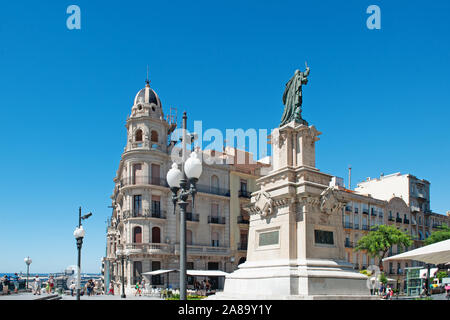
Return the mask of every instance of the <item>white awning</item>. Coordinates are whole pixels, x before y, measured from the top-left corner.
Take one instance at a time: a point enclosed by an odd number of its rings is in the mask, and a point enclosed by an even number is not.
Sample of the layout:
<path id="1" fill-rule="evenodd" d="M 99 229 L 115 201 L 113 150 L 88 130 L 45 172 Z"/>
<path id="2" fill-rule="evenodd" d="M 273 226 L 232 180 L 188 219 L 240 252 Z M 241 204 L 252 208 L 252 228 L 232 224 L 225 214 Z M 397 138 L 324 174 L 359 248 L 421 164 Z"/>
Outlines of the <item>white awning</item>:
<path id="1" fill-rule="evenodd" d="M 179 271 L 175 269 L 163 270 L 165 269 L 161 269 L 159 270 L 158 270 L 142 273 L 142 275 L 156 275 L 168 273 L 175 271 Z"/>
<path id="2" fill-rule="evenodd" d="M 217 270 L 187 270 L 186 273 L 190 276 L 223 276 L 223 277 L 229 274 L 223 271 Z M 156 275 L 173 272 L 179 272 L 179 270 L 177 269 L 173 269 L 167 270 L 161 269 L 159 270 L 147 272 L 142 273 L 142 275 Z"/>
<path id="3" fill-rule="evenodd" d="M 223 276 L 223 277 L 229 274 L 223 271 L 217 270 L 187 270 L 187 275 L 194 276 Z"/>
<path id="4" fill-rule="evenodd" d="M 396 255 L 383 259 L 383 261 L 398 260 L 413 260 L 420 261 L 431 264 L 439 264 L 448 263 L 450 260 L 450 239 L 449 239 L 419 248 Z"/>

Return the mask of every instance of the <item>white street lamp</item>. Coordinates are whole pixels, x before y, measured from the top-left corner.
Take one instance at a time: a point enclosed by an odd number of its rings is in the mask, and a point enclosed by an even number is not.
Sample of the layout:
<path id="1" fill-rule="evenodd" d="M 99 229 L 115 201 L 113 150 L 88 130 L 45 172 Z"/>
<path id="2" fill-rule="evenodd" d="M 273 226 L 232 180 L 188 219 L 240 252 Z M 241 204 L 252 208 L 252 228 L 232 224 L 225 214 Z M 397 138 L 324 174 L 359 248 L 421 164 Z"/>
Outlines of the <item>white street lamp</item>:
<path id="1" fill-rule="evenodd" d="M 32 260 L 29 256 L 25 258 L 24 261 L 27 265 L 27 273 L 26 286 L 26 290 L 28 290 L 28 286 L 29 272 L 29 267 L 32 262 Z"/>
<path id="2" fill-rule="evenodd" d="M 78 252 L 78 266 L 77 287 L 77 300 L 80 300 L 81 288 L 80 290 L 81 280 L 81 251 L 84 235 L 85 237 L 85 231 L 82 225 L 81 226 L 81 221 L 84 220 L 88 219 L 92 214 L 91 212 L 83 216 L 81 216 L 81 207 L 79 207 L 79 222 L 73 234 L 76 240 Z"/>
<path id="3" fill-rule="evenodd" d="M 172 163 L 172 168 L 168 171 L 167 176 L 167 181 L 169 185 L 170 188 L 180 188 L 180 183 L 183 177 L 183 173 L 178 169 L 178 165 L 176 163 Z"/>

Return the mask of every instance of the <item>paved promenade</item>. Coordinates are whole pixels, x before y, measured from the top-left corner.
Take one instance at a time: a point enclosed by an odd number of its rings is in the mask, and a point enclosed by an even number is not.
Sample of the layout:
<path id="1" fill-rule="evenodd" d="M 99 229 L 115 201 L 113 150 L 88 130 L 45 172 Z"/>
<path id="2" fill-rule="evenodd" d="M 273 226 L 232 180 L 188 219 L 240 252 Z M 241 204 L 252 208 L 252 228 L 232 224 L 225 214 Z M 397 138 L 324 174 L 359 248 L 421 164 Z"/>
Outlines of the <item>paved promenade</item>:
<path id="1" fill-rule="evenodd" d="M 158 297 L 148 296 L 136 296 L 133 295 L 129 295 L 124 299 L 119 295 L 105 295 L 85 296 L 81 296 L 79 300 L 87 300 L 92 301 L 105 300 L 165 300 Z M 0 295 L 0 301 L 11 300 L 9 301 L 20 300 L 35 300 L 41 298 L 41 299 L 46 297 L 55 296 L 54 294 L 50 295 L 48 294 L 34 295 L 31 293 L 18 293 L 20 294 Z M 76 296 L 62 295 L 62 300 L 76 300 Z"/>

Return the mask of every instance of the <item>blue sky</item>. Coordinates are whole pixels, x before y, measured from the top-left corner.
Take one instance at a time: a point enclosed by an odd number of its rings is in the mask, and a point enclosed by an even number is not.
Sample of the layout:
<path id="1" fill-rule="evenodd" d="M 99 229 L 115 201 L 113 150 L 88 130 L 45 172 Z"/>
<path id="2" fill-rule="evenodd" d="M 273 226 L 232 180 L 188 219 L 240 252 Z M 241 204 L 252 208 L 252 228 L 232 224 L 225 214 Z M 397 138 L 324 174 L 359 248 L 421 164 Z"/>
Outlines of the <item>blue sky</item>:
<path id="1" fill-rule="evenodd" d="M 160 97 L 167 114 L 169 105 L 188 112 L 190 127 L 194 120 L 203 120 L 203 128 L 272 128 L 278 126 L 283 110 L 281 99 L 285 84 L 297 68 L 303 69 L 305 59 L 311 68 L 308 86 L 304 86 L 303 117 L 324 133 L 317 145 L 317 166 L 320 170 L 347 178 L 347 167 L 352 164 L 352 182 L 395 172 L 409 173 L 431 181 L 431 209 L 441 213 L 450 210 L 448 184 L 450 177 L 450 128 L 450 64 L 449 21 L 450 3 L 446 1 L 302 1 L 86 1 L 1 1 L 0 8 L 0 127 L 2 182 L 0 187 L 2 230 L 0 234 L 0 272 L 27 271 L 22 259 L 29 254 L 33 260 L 31 270 L 35 272 L 61 271 L 67 266 L 76 264 L 76 245 L 72 234 L 77 222 L 78 206 L 95 214 L 85 223 L 86 234 L 83 250 L 83 269 L 88 272 L 99 272 L 101 258 L 105 252 L 105 231 L 115 173 L 126 141 L 125 121 L 137 91 L 144 86 L 147 64 L 150 70 L 151 84 Z M 366 8 L 373 3 L 381 7 L 381 30 L 368 30 Z M 75 3 L 81 8 L 81 30 L 68 30 L 66 8 Z"/>

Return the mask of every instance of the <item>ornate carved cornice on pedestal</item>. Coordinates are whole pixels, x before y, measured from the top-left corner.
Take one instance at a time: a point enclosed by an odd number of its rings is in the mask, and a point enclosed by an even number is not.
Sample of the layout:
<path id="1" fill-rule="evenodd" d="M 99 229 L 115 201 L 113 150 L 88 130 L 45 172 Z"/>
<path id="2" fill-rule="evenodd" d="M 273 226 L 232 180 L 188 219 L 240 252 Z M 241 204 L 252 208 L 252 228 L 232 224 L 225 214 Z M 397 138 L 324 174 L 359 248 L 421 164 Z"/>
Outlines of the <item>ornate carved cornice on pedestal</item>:
<path id="1" fill-rule="evenodd" d="M 275 213 L 277 209 L 288 205 L 293 201 L 288 198 L 284 198 L 276 199 L 272 198 L 268 192 L 264 191 L 260 191 L 254 198 L 255 201 L 243 208 L 245 210 L 251 214 L 258 214 L 262 217 L 265 218 Z"/>

